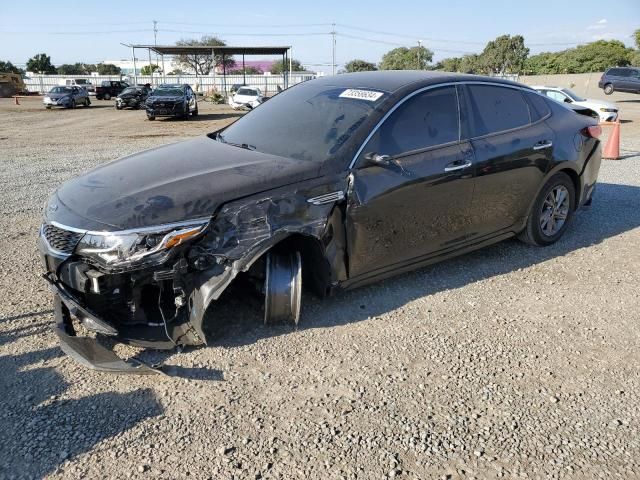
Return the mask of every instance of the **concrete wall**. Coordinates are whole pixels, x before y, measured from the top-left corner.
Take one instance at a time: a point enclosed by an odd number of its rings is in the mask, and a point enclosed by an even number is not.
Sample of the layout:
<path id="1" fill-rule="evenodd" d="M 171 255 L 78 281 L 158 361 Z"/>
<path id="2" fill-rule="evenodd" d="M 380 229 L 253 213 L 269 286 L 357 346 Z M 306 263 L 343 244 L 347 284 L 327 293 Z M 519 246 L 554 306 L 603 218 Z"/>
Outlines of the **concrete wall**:
<path id="1" fill-rule="evenodd" d="M 520 76 L 518 81 L 528 85 L 542 85 L 562 87 L 566 87 L 570 88 L 578 94 L 587 97 L 597 98 L 601 96 L 602 92 L 598 87 L 598 82 L 603 73 L 600 72 L 592 72 L 594 73 L 574 74 L 560 74 L 546 75 Z"/>

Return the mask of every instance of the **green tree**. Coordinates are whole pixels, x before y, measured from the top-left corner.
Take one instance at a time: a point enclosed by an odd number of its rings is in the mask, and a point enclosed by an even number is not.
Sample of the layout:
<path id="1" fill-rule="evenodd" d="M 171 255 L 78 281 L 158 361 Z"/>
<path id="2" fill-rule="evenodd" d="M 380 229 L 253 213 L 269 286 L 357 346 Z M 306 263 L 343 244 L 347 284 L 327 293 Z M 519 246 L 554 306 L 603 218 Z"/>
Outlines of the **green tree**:
<path id="1" fill-rule="evenodd" d="M 199 75 L 207 75 L 213 70 L 215 66 L 222 66 L 222 55 L 217 55 L 213 56 L 209 53 L 198 54 L 180 55 L 177 58 L 178 63 L 185 68 L 192 71 Z M 178 46 L 205 46 L 214 47 L 227 45 L 224 41 L 214 36 L 204 36 L 199 39 L 182 39 L 175 43 Z M 225 68 L 229 69 L 235 66 L 235 60 L 231 57 L 225 57 Z"/>
<path id="2" fill-rule="evenodd" d="M 0 72 L 9 73 L 23 74 L 24 70 L 13 65 L 12 62 L 8 61 L 1 61 L 0 59 Z"/>
<path id="3" fill-rule="evenodd" d="M 176 68 L 174 69 L 167 74 L 169 75 L 184 75 L 185 73 L 182 69 L 178 68 Z"/>
<path id="4" fill-rule="evenodd" d="M 143 66 L 140 71 L 141 76 L 142 75 L 151 75 L 156 71 L 160 69 L 161 68 L 157 65 L 153 64 L 149 64 L 144 66 Z"/>
<path id="5" fill-rule="evenodd" d="M 91 73 L 87 69 L 85 64 L 79 63 L 73 64 L 65 64 L 61 65 L 56 68 L 57 73 L 63 75 L 83 75 Z"/>
<path id="6" fill-rule="evenodd" d="M 480 55 L 474 54 L 468 54 L 461 57 L 458 68 L 458 71 L 462 73 L 475 74 L 482 72 L 482 68 Z"/>
<path id="7" fill-rule="evenodd" d="M 96 66 L 97 73 L 100 75 L 118 75 L 121 73 L 121 69 L 115 65 L 111 64 L 107 64 L 101 63 Z"/>
<path id="8" fill-rule="evenodd" d="M 40 53 L 35 55 L 27 61 L 26 66 L 27 70 L 35 73 L 46 74 L 56 73 L 56 68 L 51 62 L 50 56 L 49 56 L 44 53 Z"/>
<path id="9" fill-rule="evenodd" d="M 563 73 L 577 73 L 596 72 L 603 71 L 612 66 L 622 66 L 629 65 L 630 61 L 629 57 L 633 50 L 626 47 L 621 41 L 615 40 L 601 40 L 567 50 L 562 55 Z"/>
<path id="10" fill-rule="evenodd" d="M 283 64 L 283 60 L 279 60 L 281 61 L 274 62 L 269 70 L 273 74 L 282 74 L 283 70 L 283 65 L 285 66 L 284 70 L 289 71 L 289 63 L 288 61 Z M 291 71 L 306 71 L 302 64 L 298 60 L 292 59 L 291 62 Z"/>
<path id="11" fill-rule="evenodd" d="M 373 71 L 377 70 L 376 64 L 359 59 L 355 59 L 346 63 L 344 68 L 345 72 L 349 73 L 358 72 L 369 71 Z"/>
<path id="12" fill-rule="evenodd" d="M 633 34 L 634 40 L 635 45 L 637 49 L 640 49 L 640 29 L 636 29 Z"/>
<path id="13" fill-rule="evenodd" d="M 451 72 L 458 72 L 460 68 L 461 58 L 457 57 L 450 58 L 446 58 L 441 60 L 435 67 L 436 70 Z"/>
<path id="14" fill-rule="evenodd" d="M 433 57 L 433 52 L 425 47 L 420 46 L 411 48 L 403 47 L 399 47 L 391 50 L 385 54 L 383 56 L 379 66 L 380 70 L 425 70 Z"/>
<path id="15" fill-rule="evenodd" d="M 518 73 L 522 71 L 526 60 L 530 50 L 524 46 L 524 38 L 520 35 L 503 35 L 487 43 L 481 55 L 481 68 L 486 73 Z"/>

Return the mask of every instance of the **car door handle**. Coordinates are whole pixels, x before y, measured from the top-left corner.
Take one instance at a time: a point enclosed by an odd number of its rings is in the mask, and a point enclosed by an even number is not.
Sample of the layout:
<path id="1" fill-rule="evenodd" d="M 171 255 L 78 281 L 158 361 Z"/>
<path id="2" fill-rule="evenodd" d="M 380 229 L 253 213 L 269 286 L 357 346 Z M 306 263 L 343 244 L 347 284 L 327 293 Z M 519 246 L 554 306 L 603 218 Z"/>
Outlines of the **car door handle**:
<path id="1" fill-rule="evenodd" d="M 551 141 L 543 141 L 539 142 L 532 147 L 534 151 L 535 150 L 540 150 L 552 147 L 552 145 L 553 145 Z"/>
<path id="2" fill-rule="evenodd" d="M 445 167 L 444 171 L 447 172 L 455 171 L 465 169 L 471 166 L 472 162 L 469 160 L 462 161 L 458 160 L 453 162 L 449 164 Z"/>

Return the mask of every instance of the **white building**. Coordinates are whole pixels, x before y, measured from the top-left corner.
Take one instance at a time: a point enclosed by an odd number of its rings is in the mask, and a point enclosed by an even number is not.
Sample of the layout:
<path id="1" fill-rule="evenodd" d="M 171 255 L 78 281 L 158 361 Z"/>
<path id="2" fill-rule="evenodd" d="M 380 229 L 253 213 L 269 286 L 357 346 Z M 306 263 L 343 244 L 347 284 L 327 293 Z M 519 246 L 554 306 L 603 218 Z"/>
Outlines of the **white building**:
<path id="1" fill-rule="evenodd" d="M 134 63 L 132 59 L 122 59 L 120 60 L 106 60 L 102 63 L 108 64 L 112 64 L 120 68 L 123 75 L 134 75 Z M 180 69 L 184 71 L 185 69 L 172 59 L 168 58 L 164 58 L 164 65 L 167 74 L 176 69 Z M 135 65 L 138 75 L 143 67 L 150 64 L 149 59 L 137 58 L 136 59 Z M 152 54 L 152 59 L 151 63 L 155 65 L 156 63 L 155 57 Z M 159 58 L 157 63 L 162 69 L 162 62 Z"/>

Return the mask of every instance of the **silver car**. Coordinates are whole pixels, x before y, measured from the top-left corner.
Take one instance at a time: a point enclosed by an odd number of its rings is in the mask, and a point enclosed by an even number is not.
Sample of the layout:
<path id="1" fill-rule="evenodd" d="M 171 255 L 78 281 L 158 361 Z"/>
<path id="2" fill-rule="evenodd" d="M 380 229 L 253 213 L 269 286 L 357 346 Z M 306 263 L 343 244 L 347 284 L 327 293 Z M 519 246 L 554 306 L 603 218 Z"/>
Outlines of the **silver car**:
<path id="1" fill-rule="evenodd" d="M 44 96 L 43 100 L 44 106 L 48 109 L 54 106 L 60 106 L 66 108 L 75 108 L 79 105 L 83 105 L 88 108 L 91 104 L 87 91 L 83 88 L 72 86 L 58 86 L 53 88 Z"/>

